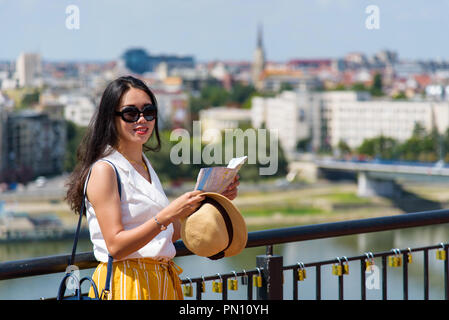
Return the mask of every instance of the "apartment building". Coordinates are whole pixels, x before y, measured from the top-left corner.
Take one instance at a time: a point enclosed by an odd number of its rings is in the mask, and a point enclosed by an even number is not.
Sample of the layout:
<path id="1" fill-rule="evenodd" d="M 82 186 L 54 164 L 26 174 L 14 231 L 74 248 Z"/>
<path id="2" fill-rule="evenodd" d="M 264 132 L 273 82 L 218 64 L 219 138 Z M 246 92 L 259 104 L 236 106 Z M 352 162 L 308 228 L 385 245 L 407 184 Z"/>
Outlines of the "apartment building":
<path id="1" fill-rule="evenodd" d="M 24 87 L 37 86 L 39 85 L 42 77 L 42 65 L 41 58 L 39 54 L 31 53 L 21 53 L 16 62 L 16 75 L 20 87 Z"/>
<path id="2" fill-rule="evenodd" d="M 298 94 L 292 91 L 284 91 L 277 96 L 272 98 L 254 97 L 252 100 L 251 119 L 253 128 L 260 128 L 264 125 L 266 129 L 273 130 L 278 130 L 279 138 L 282 148 L 287 154 L 295 151 L 298 141 L 311 137 L 311 124 L 310 119 L 311 113 L 309 101 L 309 95 L 305 94 Z"/>
<path id="3" fill-rule="evenodd" d="M 6 154 L 8 155 L 5 167 L 9 170 L 16 170 L 22 168 L 26 168 L 31 171 L 33 176 L 58 174 L 63 172 L 64 161 L 66 142 L 66 125 L 64 120 L 58 119 L 52 119 L 46 114 L 28 110 L 20 113 L 9 114 L 6 124 L 7 135 L 6 140 Z"/>
<path id="4" fill-rule="evenodd" d="M 436 127 L 442 134 L 449 126 L 449 102 L 422 101 L 371 100 L 366 94 L 358 94 L 354 92 L 337 92 L 325 92 L 315 96 L 317 104 L 322 106 L 320 121 L 325 124 L 325 130 L 321 130 L 320 134 L 325 136 L 331 147 L 336 147 L 340 141 L 344 141 L 352 148 L 358 147 L 366 139 L 382 135 L 402 142 L 408 139 L 412 135 L 414 127 L 418 123 L 429 131 Z"/>
<path id="5" fill-rule="evenodd" d="M 449 128 L 449 101 L 399 101 L 383 99 L 372 99 L 369 92 L 342 91 L 314 92 L 306 91 L 286 91 L 272 98 L 255 97 L 252 101 L 252 122 L 254 127 L 261 127 L 263 122 L 268 129 L 278 128 L 280 141 L 286 152 L 291 152 L 295 150 L 299 140 L 310 138 L 312 151 L 336 147 L 340 141 L 345 141 L 352 149 L 360 146 L 365 139 L 371 138 L 382 135 L 393 138 L 401 142 L 407 140 L 412 134 L 415 126 L 418 122 L 429 131 L 434 127 L 442 134 Z"/>
<path id="6" fill-rule="evenodd" d="M 219 107 L 214 107 L 207 109 L 201 110 L 199 114 L 199 118 L 201 125 L 202 142 L 210 143 L 219 141 L 220 137 L 218 133 L 227 129 L 234 129 L 241 128 L 244 130 L 251 125 L 251 111 L 246 109 L 231 108 L 229 107 L 221 106 Z M 213 131 L 208 129 L 217 130 L 215 135 Z"/>

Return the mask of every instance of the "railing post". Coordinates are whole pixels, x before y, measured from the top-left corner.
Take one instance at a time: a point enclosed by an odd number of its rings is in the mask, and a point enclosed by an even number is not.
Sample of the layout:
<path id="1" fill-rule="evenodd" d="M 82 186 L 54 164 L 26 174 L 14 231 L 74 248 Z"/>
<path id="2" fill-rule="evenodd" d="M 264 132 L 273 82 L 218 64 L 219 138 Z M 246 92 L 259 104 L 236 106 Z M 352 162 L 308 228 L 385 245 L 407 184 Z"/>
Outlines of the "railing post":
<path id="1" fill-rule="evenodd" d="M 267 255 L 260 255 L 256 257 L 256 264 L 258 268 L 263 268 L 262 277 L 262 287 L 258 288 L 257 293 L 257 300 L 283 300 L 283 282 L 282 278 L 283 274 L 283 257 L 279 255 L 272 255 L 272 248 L 267 248 Z"/>

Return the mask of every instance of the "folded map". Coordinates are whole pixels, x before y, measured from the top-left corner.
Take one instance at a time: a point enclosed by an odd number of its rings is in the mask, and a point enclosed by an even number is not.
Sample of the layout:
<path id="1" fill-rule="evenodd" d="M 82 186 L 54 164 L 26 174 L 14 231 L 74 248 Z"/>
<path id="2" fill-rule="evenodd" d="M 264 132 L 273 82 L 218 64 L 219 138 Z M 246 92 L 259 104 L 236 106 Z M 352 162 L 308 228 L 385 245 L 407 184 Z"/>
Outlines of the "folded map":
<path id="1" fill-rule="evenodd" d="M 196 181 L 195 190 L 201 190 L 207 192 L 211 192 L 222 193 L 228 186 L 233 180 L 239 170 L 246 160 L 247 156 L 236 158 L 231 159 L 227 167 L 215 167 L 201 168 Z"/>

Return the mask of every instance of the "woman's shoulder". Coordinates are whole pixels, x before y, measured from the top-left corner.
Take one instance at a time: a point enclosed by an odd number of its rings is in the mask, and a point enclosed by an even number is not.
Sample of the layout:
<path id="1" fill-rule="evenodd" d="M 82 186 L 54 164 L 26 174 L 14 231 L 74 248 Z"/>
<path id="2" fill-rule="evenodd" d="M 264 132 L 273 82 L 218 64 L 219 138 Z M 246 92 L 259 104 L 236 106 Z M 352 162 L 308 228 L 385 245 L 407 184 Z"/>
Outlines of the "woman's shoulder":
<path id="1" fill-rule="evenodd" d="M 114 170 L 110 162 L 104 159 L 101 159 L 97 161 L 92 165 L 92 171 L 91 176 L 92 174 L 101 175 L 109 175 L 114 174 Z"/>
<path id="2" fill-rule="evenodd" d="M 89 200 L 93 199 L 92 197 L 96 195 L 110 195 L 117 187 L 117 181 L 115 176 L 115 172 L 111 165 L 104 161 L 96 161 L 92 166 L 91 172 L 89 178 L 87 182 L 86 189 L 88 196 Z"/>

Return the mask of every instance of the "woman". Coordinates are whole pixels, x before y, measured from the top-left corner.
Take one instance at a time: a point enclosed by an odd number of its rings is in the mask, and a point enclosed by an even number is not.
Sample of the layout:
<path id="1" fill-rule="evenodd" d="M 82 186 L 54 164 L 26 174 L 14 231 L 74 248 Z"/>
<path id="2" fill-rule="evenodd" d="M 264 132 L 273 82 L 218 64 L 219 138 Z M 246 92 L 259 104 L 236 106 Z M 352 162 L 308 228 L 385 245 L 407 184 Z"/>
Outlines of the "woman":
<path id="1" fill-rule="evenodd" d="M 96 259 L 100 262 L 92 277 L 101 293 L 105 283 L 108 254 L 114 257 L 110 299 L 183 299 L 179 274 L 183 271 L 171 261 L 176 252 L 173 242 L 180 238 L 180 219 L 192 214 L 204 199 L 199 190 L 185 193 L 169 203 L 157 175 L 143 151 L 158 151 L 160 147 L 160 139 L 158 129 L 157 104 L 155 96 L 141 80 L 129 76 L 118 78 L 110 83 L 105 90 L 96 113 L 93 118 L 78 150 L 78 164 L 71 177 L 68 186 L 67 199 L 73 211 L 78 212 L 82 201 L 84 188 L 86 183 L 86 212 L 90 235 Z M 238 179 L 236 179 L 223 194 L 233 201 L 237 194 Z M 119 174 L 122 194 L 120 199 L 115 170 L 108 161 L 114 164 Z M 158 145 L 153 148 L 144 145 L 154 135 Z M 86 179 L 91 168 L 90 178 Z M 93 289 L 88 295 L 93 295 Z"/>

